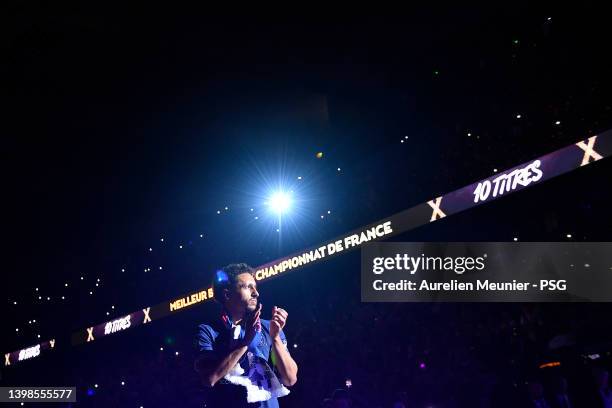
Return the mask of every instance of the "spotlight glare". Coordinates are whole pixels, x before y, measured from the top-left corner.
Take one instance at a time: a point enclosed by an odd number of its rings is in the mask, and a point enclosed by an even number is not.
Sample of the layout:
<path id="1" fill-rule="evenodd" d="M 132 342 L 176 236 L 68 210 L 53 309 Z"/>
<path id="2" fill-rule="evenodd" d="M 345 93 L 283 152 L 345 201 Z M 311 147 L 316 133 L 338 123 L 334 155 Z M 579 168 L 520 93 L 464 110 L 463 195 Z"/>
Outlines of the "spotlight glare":
<path id="1" fill-rule="evenodd" d="M 291 199 L 290 195 L 284 192 L 278 192 L 273 194 L 270 198 L 267 203 L 270 208 L 276 213 L 280 214 L 288 210 L 291 204 Z"/>

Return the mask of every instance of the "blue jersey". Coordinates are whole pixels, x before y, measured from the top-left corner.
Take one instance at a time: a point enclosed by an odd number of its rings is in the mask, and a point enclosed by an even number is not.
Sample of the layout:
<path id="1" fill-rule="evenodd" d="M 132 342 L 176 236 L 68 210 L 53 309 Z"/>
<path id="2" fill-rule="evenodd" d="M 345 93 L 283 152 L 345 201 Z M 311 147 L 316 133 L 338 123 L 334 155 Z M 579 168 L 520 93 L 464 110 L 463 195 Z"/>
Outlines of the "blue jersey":
<path id="1" fill-rule="evenodd" d="M 256 333 L 248 348 L 239 361 L 240 365 L 244 371 L 244 378 L 249 379 L 252 384 L 263 389 L 269 389 L 271 383 L 279 377 L 272 356 L 272 339 L 270 335 L 270 321 L 260 319 L 262 329 Z M 235 346 L 237 340 L 245 337 L 245 330 L 240 326 L 233 327 L 221 320 L 212 324 L 202 324 L 198 326 L 196 345 L 199 352 L 198 360 L 205 359 L 218 360 L 229 353 Z M 208 389 L 207 407 L 240 407 L 279 408 L 278 399 L 273 397 L 265 401 L 247 404 L 247 392 L 245 387 L 233 384 L 222 378 L 214 387 Z M 287 345 L 285 333 L 281 329 L 280 336 L 283 344 Z"/>

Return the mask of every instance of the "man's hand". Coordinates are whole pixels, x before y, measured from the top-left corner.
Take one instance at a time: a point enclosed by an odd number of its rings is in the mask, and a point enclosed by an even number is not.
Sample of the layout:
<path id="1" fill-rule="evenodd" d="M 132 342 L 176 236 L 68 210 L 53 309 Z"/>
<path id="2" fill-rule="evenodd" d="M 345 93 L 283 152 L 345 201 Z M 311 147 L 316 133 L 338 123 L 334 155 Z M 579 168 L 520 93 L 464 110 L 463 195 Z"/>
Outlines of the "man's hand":
<path id="1" fill-rule="evenodd" d="M 257 309 L 253 313 L 249 313 L 245 318 L 241 324 L 245 331 L 245 336 L 242 341 L 244 345 L 248 346 L 252 341 L 256 333 L 261 330 L 260 313 L 261 315 L 262 304 L 260 303 Z"/>
<path id="2" fill-rule="evenodd" d="M 270 335 L 272 339 L 272 360 L 279 372 L 281 381 L 286 386 L 293 386 L 297 381 L 297 373 L 298 369 L 297 365 L 289 353 L 286 346 L 280 338 L 280 332 L 285 326 L 288 314 L 284 309 L 274 306 L 272 310 L 272 317 L 270 321 Z"/>
<path id="3" fill-rule="evenodd" d="M 280 332 L 285 326 L 288 314 L 284 309 L 274 306 L 272 310 L 272 317 L 270 321 L 270 335 L 273 340 L 279 337 Z"/>

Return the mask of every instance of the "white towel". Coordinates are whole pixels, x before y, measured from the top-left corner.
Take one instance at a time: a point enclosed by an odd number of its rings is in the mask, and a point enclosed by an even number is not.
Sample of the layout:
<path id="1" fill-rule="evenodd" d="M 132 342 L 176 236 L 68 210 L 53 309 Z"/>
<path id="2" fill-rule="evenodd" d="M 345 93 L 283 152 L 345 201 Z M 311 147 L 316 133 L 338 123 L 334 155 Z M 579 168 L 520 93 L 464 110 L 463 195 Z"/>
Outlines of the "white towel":
<path id="1" fill-rule="evenodd" d="M 250 403 L 266 401 L 272 398 L 279 398 L 287 395 L 291 392 L 282 385 L 266 361 L 248 352 L 247 354 L 249 362 L 249 372 L 247 376 L 243 375 L 245 371 L 238 362 L 226 375 L 224 379 L 233 384 L 246 387 L 247 393 L 247 402 Z"/>

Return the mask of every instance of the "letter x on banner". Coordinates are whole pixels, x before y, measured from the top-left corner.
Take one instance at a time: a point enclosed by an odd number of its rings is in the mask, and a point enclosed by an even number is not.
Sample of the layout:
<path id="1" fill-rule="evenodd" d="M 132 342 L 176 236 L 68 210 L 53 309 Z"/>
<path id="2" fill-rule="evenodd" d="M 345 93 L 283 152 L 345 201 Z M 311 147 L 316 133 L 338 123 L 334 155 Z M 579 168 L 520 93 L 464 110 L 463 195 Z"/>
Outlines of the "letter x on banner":
<path id="1" fill-rule="evenodd" d="M 416 206 L 347 233 L 340 237 L 328 240 L 329 243 L 387 222 L 389 222 L 393 232 L 382 237 L 387 238 L 442 219 L 454 214 L 494 200 L 560 175 L 564 174 L 612 155 L 612 129 L 595 136 L 592 136 L 533 160 L 502 172 L 498 172 L 493 176 L 449 193 L 436 197 Z M 542 173 L 540 177 L 534 178 L 533 182 L 527 183 L 524 177 L 512 184 L 512 189 L 502 194 L 495 196 L 491 194 L 475 203 L 474 196 L 477 185 L 487 181 L 491 183 L 502 174 L 509 174 L 516 170 L 520 170 L 533 165 L 536 160 L 540 162 L 537 168 Z M 131 314 L 142 314 L 143 320 L 134 319 L 132 327 L 188 309 L 179 309 L 173 312 L 169 308 L 171 301 L 167 301 Z M 103 328 L 106 322 L 72 333 L 72 345 L 90 342 L 94 340 L 94 333 L 103 332 Z M 254 268 L 258 270 L 273 266 L 301 254 L 322 247 L 318 245 L 303 250 L 299 252 Z M 310 265 L 360 247 L 356 245 L 314 261 L 307 263 Z M 5 355 L 5 365 L 11 365 L 10 353 Z M 261 280 L 282 276 L 283 272 Z M 300 266 L 289 269 L 294 270 L 299 269 L 304 266 Z M 210 288 L 203 288 L 202 290 L 210 290 Z"/>

